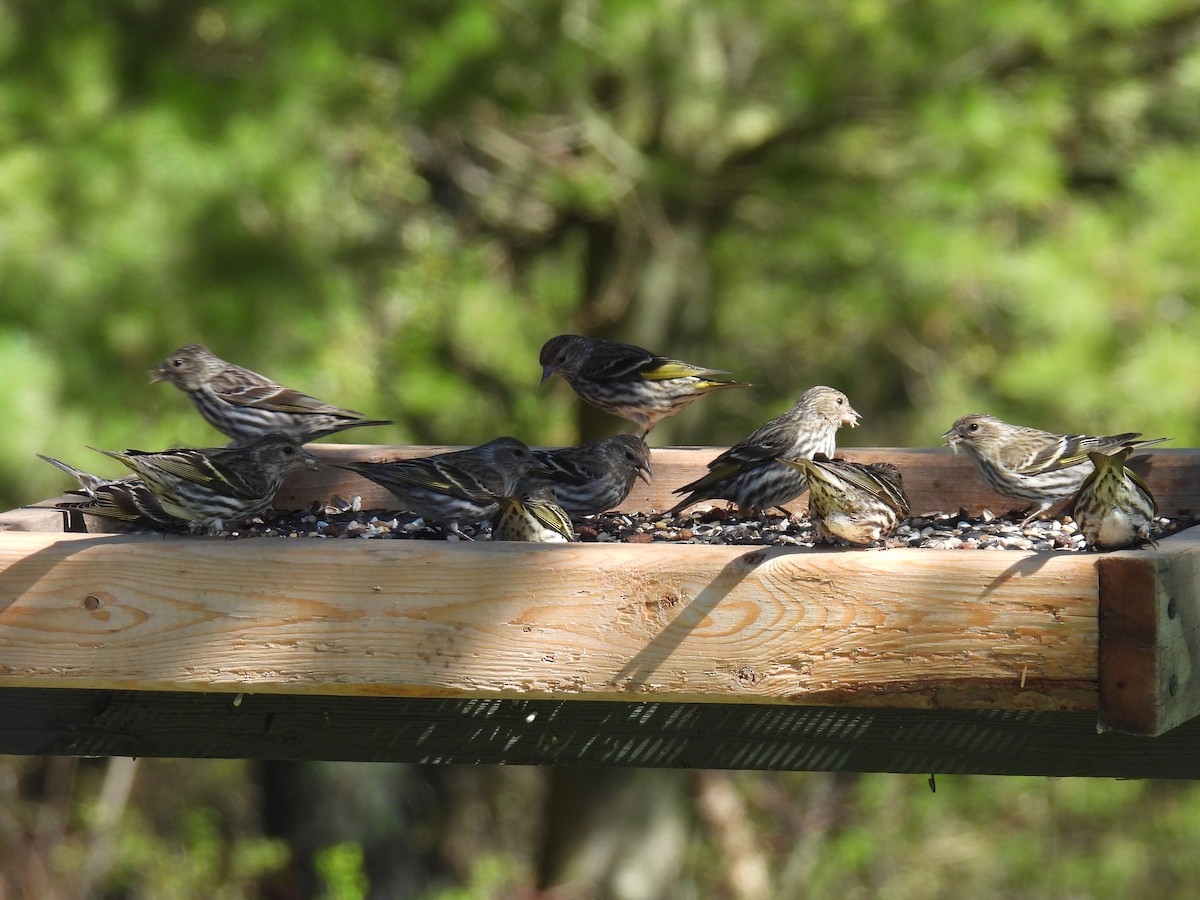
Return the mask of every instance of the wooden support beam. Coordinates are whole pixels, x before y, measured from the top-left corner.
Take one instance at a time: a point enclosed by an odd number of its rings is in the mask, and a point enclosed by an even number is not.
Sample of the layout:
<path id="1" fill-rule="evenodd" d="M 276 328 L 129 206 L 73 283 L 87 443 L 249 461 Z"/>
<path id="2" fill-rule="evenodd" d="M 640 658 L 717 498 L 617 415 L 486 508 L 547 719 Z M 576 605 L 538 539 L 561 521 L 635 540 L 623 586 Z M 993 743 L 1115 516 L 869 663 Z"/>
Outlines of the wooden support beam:
<path id="1" fill-rule="evenodd" d="M 315 696 L 343 707 L 372 699 L 419 704 L 560 704 L 554 709 L 593 708 L 767 709 L 796 722 L 845 721 L 935 722 L 945 715 L 1084 717 L 1106 729 L 1159 735 L 1200 713 L 1200 538 L 1184 531 L 1153 549 L 1110 554 L 602 544 L 532 545 L 395 540 L 229 539 L 154 535 L 64 534 L 61 511 L 21 510 L 0 515 L 0 696 L 14 701 L 46 688 L 68 697 L 265 697 L 306 708 Z M 946 509 L 1006 511 L 1012 504 L 985 491 L 969 459 L 940 450 L 860 449 L 844 453 L 863 462 L 884 458 L 900 466 L 916 513 Z M 1200 451 L 1163 450 L 1139 458 L 1164 513 L 1175 515 L 1200 509 Z M 358 493 L 366 506 L 395 507 L 388 492 L 344 470 L 328 466 L 290 478 L 277 504 L 287 509 Z M 635 489 L 625 507 L 644 510 L 670 506 L 672 488 L 699 476 L 718 448 L 654 450 L 655 482 Z M 420 456 L 448 448 L 313 446 L 325 462 Z M 741 766 L 757 756 L 748 733 L 743 750 L 710 757 L 715 765 Z"/>
<path id="2" fill-rule="evenodd" d="M 10 533 L 0 544 L 0 686 L 301 692 L 368 695 L 607 699 L 666 696 L 678 701 L 845 704 L 966 708 L 1095 709 L 1096 630 L 1096 560 L 1089 556 L 914 550 L 874 552 L 755 547 L 465 544 L 419 541 L 229 540 L 149 535 L 55 535 Z"/>
<path id="3" fill-rule="evenodd" d="M 1099 673 L 1099 729 L 1154 735 L 1163 733 L 1200 714 L 1200 605 L 1197 601 L 1197 586 L 1200 582 L 1200 538 L 1192 528 L 1170 539 L 1169 550 L 1111 553 L 1099 558 L 1100 638 Z"/>
<path id="4" fill-rule="evenodd" d="M 919 777 L 967 774 L 1067 776 L 1130 778 L 1200 778 L 1200 718 L 1155 739 L 1096 731 L 1094 714 L 1082 712 L 881 709 L 698 703 L 352 697 L 179 691 L 135 692 L 49 688 L 0 688 L 0 754 L 382 761 L 434 764 L 521 764 L 907 773 Z"/>

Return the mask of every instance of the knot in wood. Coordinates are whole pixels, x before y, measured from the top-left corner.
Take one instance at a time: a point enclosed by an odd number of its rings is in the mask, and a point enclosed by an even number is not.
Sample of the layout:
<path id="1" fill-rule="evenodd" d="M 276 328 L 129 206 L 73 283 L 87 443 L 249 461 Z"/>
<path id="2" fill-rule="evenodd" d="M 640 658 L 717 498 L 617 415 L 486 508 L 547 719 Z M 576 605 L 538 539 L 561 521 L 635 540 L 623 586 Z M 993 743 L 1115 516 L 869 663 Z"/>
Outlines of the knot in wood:
<path id="1" fill-rule="evenodd" d="M 751 685 L 755 684 L 759 681 L 761 676 L 752 668 L 748 667 L 742 667 L 737 671 L 736 676 L 739 682 L 744 685 Z"/>
<path id="2" fill-rule="evenodd" d="M 89 611 L 93 611 L 99 608 L 101 604 L 101 599 L 95 595 L 87 595 L 84 599 L 82 604 L 85 609 Z"/>

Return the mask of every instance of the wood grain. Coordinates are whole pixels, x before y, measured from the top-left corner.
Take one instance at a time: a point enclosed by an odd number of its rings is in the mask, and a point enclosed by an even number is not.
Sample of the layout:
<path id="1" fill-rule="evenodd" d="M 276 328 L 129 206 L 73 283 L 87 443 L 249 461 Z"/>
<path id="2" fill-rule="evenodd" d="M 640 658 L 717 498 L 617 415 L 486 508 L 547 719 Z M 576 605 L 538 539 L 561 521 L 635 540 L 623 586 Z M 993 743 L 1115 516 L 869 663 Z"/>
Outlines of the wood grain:
<path id="1" fill-rule="evenodd" d="M 149 535 L 64 535 L 62 512 L 27 508 L 0 517 L 0 686 L 244 692 L 443 698 L 531 698 L 1050 711 L 1099 710 L 1102 727 L 1156 734 L 1200 712 L 1200 539 L 1185 531 L 1149 550 L 1104 555 L 916 550 L 886 551 L 670 545 L 474 545 L 416 541 L 229 540 Z M 1006 508 L 1006 501 L 985 491 L 969 459 L 941 450 L 868 448 L 844 452 L 858 461 L 886 459 L 900 466 L 915 510 Z M 339 461 L 423 456 L 453 447 L 312 446 L 327 466 L 292 477 L 279 498 L 284 509 L 358 493 L 368 506 L 394 503 L 385 490 L 331 464 Z M 1138 457 L 1163 511 L 1174 514 L 1200 508 L 1200 450 L 1163 450 Z M 654 450 L 655 483 L 637 486 L 625 507 L 652 510 L 673 504 L 672 488 L 699 476 L 720 448 Z"/>
<path id="2" fill-rule="evenodd" d="M 1197 587 L 1200 582 L 1200 536 L 1191 528 L 1162 543 L 1158 551 L 1113 553 L 1101 558 L 1099 577 L 1101 630 L 1099 724 L 1101 729 L 1153 735 L 1161 734 L 1200 714 L 1200 606 Z"/>
<path id="3" fill-rule="evenodd" d="M 10 533 L 0 542 L 0 686 L 258 691 L 405 696 L 477 696 L 605 699 L 651 697 L 698 701 L 1063 709 L 1096 708 L 1096 571 L 1093 557 L 933 551 L 812 551 L 774 548 L 620 545 L 463 545 L 413 541 L 228 540 L 145 536 L 56 536 Z"/>

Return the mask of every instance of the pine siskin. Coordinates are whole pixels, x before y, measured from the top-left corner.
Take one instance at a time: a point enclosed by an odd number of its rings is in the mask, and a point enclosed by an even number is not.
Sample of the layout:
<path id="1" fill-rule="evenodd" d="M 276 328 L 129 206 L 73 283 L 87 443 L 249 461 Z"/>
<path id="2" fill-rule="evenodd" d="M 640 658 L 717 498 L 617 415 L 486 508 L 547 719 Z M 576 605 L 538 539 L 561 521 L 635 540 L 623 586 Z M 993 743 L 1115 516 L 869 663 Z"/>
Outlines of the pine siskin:
<path id="1" fill-rule="evenodd" d="M 819 453 L 811 459 L 792 459 L 780 458 L 780 462 L 797 469 L 806 476 L 810 489 L 809 511 L 817 541 L 835 536 L 856 544 L 869 544 L 884 540 L 893 534 L 909 511 L 909 503 L 904 491 L 900 472 L 894 465 L 884 462 L 862 464 L 840 459 L 830 459 Z"/>
<path id="2" fill-rule="evenodd" d="M 298 465 L 317 465 L 294 439 L 284 435 L 270 434 L 240 448 L 175 449 L 154 453 L 132 450 L 121 452 L 102 450 L 97 451 L 119 460 L 139 475 L 166 513 L 188 523 L 192 530 L 207 529 L 214 533 L 221 531 L 226 523 L 248 519 L 268 509 L 286 476 Z"/>
<path id="3" fill-rule="evenodd" d="M 706 393 L 726 388 L 751 386 L 744 383 L 716 377 L 730 373 L 697 366 L 657 355 L 641 347 L 610 340 L 573 335 L 559 335 L 547 341 L 540 351 L 543 383 L 556 372 L 565 378 L 581 399 L 610 414 L 633 420 L 648 434 L 661 419 L 677 413 Z"/>
<path id="4" fill-rule="evenodd" d="M 492 541 L 551 542 L 569 542 L 574 540 L 573 526 L 567 514 L 555 501 L 555 494 L 549 486 L 543 484 L 532 487 L 527 493 L 520 490 L 512 496 L 497 498 L 498 508 L 492 520 Z"/>
<path id="5" fill-rule="evenodd" d="M 833 456 L 836 432 L 842 425 L 857 426 L 859 415 L 842 392 L 826 386 L 816 386 L 807 390 L 790 410 L 766 423 L 744 440 L 710 462 L 708 475 L 672 491 L 678 494 L 690 493 L 670 511 L 675 514 L 692 504 L 703 500 L 724 499 L 736 503 L 742 512 L 749 515 L 784 504 L 798 497 L 807 488 L 807 481 L 799 470 L 777 462 L 778 458 L 810 458 L 817 453 Z"/>
<path id="6" fill-rule="evenodd" d="M 512 496 L 522 476 L 537 466 L 537 458 L 525 444 L 513 437 L 501 437 L 474 448 L 421 458 L 383 462 L 352 462 L 339 467 L 353 471 L 387 488 L 402 502 L 403 508 L 423 518 L 441 522 L 457 535 L 467 537 L 460 529 L 459 522 L 477 522 L 492 516 L 498 508 L 496 497 Z"/>
<path id="7" fill-rule="evenodd" d="M 1138 440 L 1140 433 L 1128 433 L 1106 436 L 1052 433 L 1029 427 L 1009 424 L 987 414 L 978 413 L 960 417 L 943 437 L 956 453 L 962 447 L 972 456 L 985 483 L 998 494 L 1035 506 L 1022 523 L 1022 527 L 1048 510 L 1056 503 L 1075 495 L 1094 468 L 1087 455 L 1093 451 L 1108 454 L 1127 448 L 1132 449 L 1159 443 L 1169 438 Z"/>
<path id="8" fill-rule="evenodd" d="M 283 434 L 301 444 L 354 427 L 392 424 L 385 420 L 365 420 L 359 412 L 330 405 L 305 394 L 279 385 L 259 373 L 230 363 L 214 355 L 201 344 L 190 344 L 180 348 L 161 364 L 150 371 L 150 382 L 169 381 L 190 397 L 199 412 L 213 427 L 230 437 L 234 446 L 243 446 L 269 433 Z"/>
<path id="9" fill-rule="evenodd" d="M 517 493 L 543 483 L 551 487 L 559 505 L 571 516 L 589 516 L 609 510 L 623 502 L 630 493 L 635 478 L 641 478 L 648 483 L 650 479 L 650 451 L 644 440 L 636 435 L 623 434 L 570 447 L 533 451 L 539 462 L 539 470 L 526 474 Z"/>
<path id="10" fill-rule="evenodd" d="M 172 528 L 185 524 L 165 511 L 154 495 L 140 478 L 132 476 L 119 480 L 108 480 L 76 468 L 59 460 L 38 453 L 40 458 L 75 478 L 83 490 L 69 492 L 85 497 L 77 501 L 62 501 L 55 504 L 56 508 L 77 511 L 147 527 Z"/>
<path id="11" fill-rule="evenodd" d="M 1087 454 L 1095 469 L 1084 481 L 1075 499 L 1071 514 L 1089 546 L 1104 550 L 1120 549 L 1150 541 L 1151 528 L 1158 508 L 1148 489 L 1139 476 L 1124 465 L 1133 450 L 1126 448 L 1110 454 L 1093 451 Z"/>

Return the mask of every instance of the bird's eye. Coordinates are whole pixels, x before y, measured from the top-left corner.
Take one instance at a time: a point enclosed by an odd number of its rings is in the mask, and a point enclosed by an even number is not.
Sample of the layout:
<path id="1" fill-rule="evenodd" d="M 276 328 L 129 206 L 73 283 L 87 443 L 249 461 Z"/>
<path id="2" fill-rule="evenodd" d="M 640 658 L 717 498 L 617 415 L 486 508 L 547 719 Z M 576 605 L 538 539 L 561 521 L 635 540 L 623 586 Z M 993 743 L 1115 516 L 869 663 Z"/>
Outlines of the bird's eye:
<path id="1" fill-rule="evenodd" d="M 177 368 L 182 367 L 185 361 L 181 358 L 177 358 L 172 360 L 172 365 Z"/>
<path id="2" fill-rule="evenodd" d="M 838 398 L 836 401 L 837 405 L 841 406 L 845 404 L 842 398 Z"/>
<path id="3" fill-rule="evenodd" d="M 979 427 L 979 423 L 971 423 L 968 427 L 968 431 L 974 432 L 978 431 Z"/>

